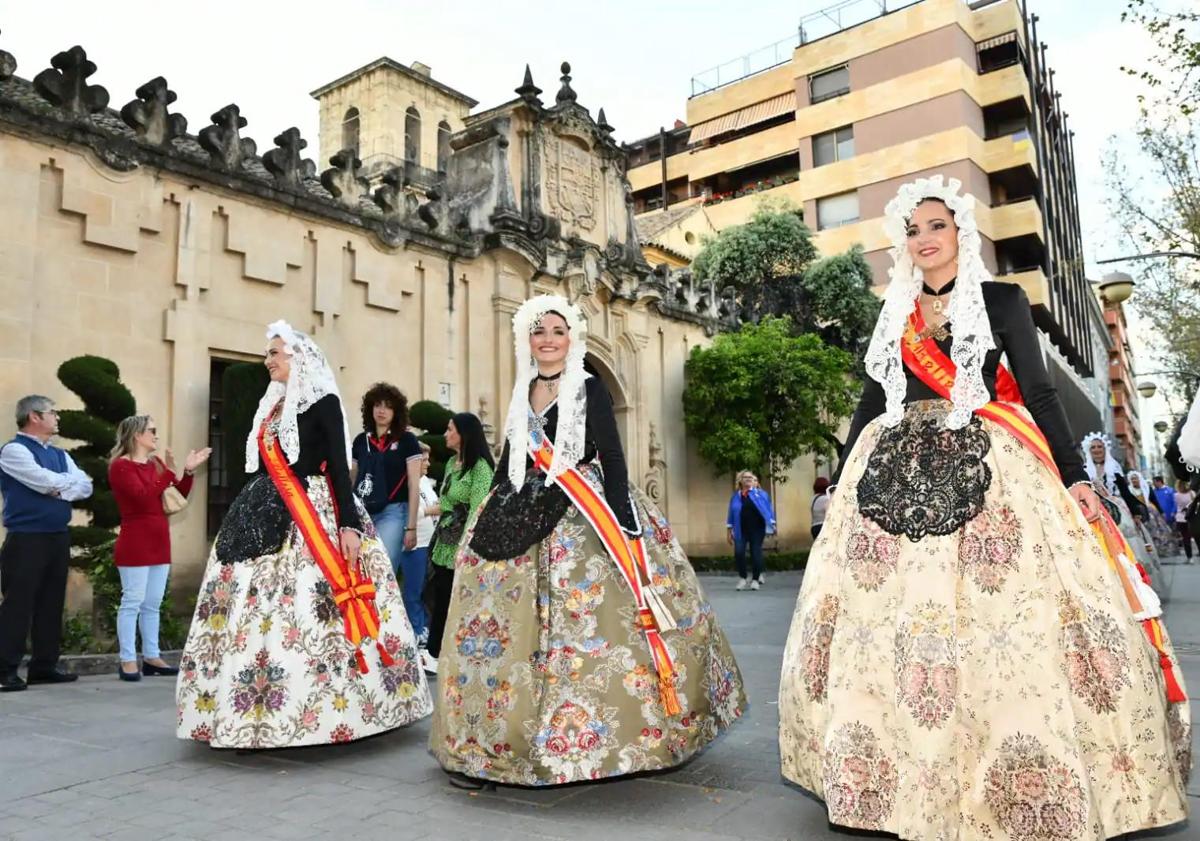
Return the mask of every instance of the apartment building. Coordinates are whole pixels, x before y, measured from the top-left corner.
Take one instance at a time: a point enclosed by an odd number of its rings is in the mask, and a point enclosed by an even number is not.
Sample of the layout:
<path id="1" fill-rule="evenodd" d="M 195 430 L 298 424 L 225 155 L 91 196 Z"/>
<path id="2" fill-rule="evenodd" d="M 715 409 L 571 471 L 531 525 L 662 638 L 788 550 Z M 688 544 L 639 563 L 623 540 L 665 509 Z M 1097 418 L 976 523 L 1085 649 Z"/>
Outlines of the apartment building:
<path id="1" fill-rule="evenodd" d="M 887 282 L 888 244 L 880 219 L 900 184 L 934 172 L 957 178 L 977 197 L 985 261 L 998 279 L 1020 284 L 1028 292 L 1036 323 L 1077 378 L 1094 376 L 1092 292 L 1083 274 L 1071 131 L 1047 65 L 1046 46 L 1037 42 L 1037 16 L 1028 14 L 1023 0 L 890 0 L 846 0 L 803 19 L 795 35 L 693 77 L 686 123 L 627 145 L 629 176 L 641 227 L 683 205 L 699 205 L 716 230 L 744 221 L 763 197 L 779 197 L 801 207 L 822 253 L 836 253 L 861 243 L 881 285 Z"/>

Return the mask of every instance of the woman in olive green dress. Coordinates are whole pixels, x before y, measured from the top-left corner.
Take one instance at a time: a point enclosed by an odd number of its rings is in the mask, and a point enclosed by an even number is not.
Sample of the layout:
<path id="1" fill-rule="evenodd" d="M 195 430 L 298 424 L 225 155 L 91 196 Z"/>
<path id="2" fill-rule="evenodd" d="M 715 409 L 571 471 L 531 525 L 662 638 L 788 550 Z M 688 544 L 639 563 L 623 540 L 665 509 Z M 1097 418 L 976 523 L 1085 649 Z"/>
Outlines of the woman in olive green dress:
<path id="1" fill-rule="evenodd" d="M 741 676 L 728 643 L 686 557 L 662 513 L 630 485 L 610 395 L 601 381 L 585 372 L 586 327 L 577 309 L 561 297 L 541 296 L 526 302 L 513 319 L 518 371 L 506 424 L 506 444 L 490 495 L 470 522 L 457 558 L 452 597 L 439 663 L 438 700 L 430 741 L 431 750 L 459 787 L 479 787 L 488 781 L 529 786 L 561 784 L 675 767 L 702 749 L 741 715 L 746 705 Z"/>

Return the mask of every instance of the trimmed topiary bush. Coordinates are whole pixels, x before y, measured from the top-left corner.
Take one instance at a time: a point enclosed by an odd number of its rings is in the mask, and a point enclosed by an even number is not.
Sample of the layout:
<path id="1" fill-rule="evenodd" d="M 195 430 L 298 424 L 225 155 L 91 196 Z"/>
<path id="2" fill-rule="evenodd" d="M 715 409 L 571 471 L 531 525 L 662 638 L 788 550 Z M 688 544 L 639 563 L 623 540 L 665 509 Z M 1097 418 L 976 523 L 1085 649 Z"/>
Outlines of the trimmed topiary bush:
<path id="1" fill-rule="evenodd" d="M 445 432 L 454 413 L 437 403 L 429 400 L 421 400 L 411 405 L 409 409 L 410 424 L 431 434 L 441 435 Z"/>
<path id="2" fill-rule="evenodd" d="M 236 495 L 248 478 L 245 472 L 245 451 L 244 444 L 250 433 L 257 407 L 270 381 L 268 372 L 262 363 L 232 363 L 221 373 L 222 405 L 220 420 L 224 444 L 223 461 L 231 498 Z"/>

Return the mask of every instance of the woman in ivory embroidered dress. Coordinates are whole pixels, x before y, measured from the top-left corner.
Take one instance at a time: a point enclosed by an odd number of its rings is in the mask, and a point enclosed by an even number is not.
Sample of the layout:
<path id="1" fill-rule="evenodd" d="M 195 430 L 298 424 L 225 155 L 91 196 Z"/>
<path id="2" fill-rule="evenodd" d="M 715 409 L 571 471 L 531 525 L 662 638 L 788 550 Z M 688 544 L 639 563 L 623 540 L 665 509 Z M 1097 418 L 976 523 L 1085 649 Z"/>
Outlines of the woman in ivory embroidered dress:
<path id="1" fill-rule="evenodd" d="M 1164 558 L 1180 553 L 1181 549 L 1174 530 L 1169 527 L 1160 508 L 1160 504 L 1149 481 L 1138 471 L 1130 471 L 1127 478 L 1131 495 L 1142 504 L 1146 512 L 1143 523 L 1150 536 L 1161 564 Z"/>
<path id="2" fill-rule="evenodd" d="M 1182 821 L 1188 814 L 1185 787 L 1190 766 L 1189 713 L 1168 644 L 1161 636 L 1149 587 L 1129 580 L 1124 559 L 1093 535 L 1105 525 L 1055 391 L 1044 368 L 1027 298 L 1018 286 L 993 282 L 984 266 L 972 198 L 938 176 L 905 185 L 885 211 L 895 266 L 865 362 L 869 378 L 851 425 L 837 488 L 807 568 L 785 650 L 780 692 L 780 748 L 784 776 L 823 798 L 833 824 L 897 834 L 906 839 L 1097 839 Z M 1013 372 L 998 365 L 1004 352 Z"/>
<path id="3" fill-rule="evenodd" d="M 1084 437 L 1081 446 L 1085 468 L 1100 501 L 1105 507 L 1132 549 L 1135 560 L 1151 578 L 1157 588 L 1161 583 L 1161 571 L 1157 551 L 1151 542 L 1145 522 L 1147 516 L 1146 507 L 1131 491 L 1124 472 L 1113 455 L 1111 443 L 1105 433 L 1093 432 Z"/>
<path id="4" fill-rule="evenodd" d="M 673 767 L 697 752 L 740 716 L 746 706 L 741 677 L 725 636 L 664 516 L 630 485 L 609 393 L 600 380 L 585 371 L 586 326 L 577 309 L 559 296 L 540 296 L 524 303 L 514 317 L 517 375 L 507 416 L 505 445 L 492 490 L 470 522 L 456 561 L 455 579 L 438 668 L 438 701 L 429 747 L 457 786 L 478 787 L 486 781 L 524 785 L 553 785 Z"/>
<path id="5" fill-rule="evenodd" d="M 214 544 L 200 591 L 177 682 L 178 736 L 223 748 L 275 748 L 349 741 L 409 724 L 430 714 L 432 703 L 391 563 L 362 504 L 352 493 L 345 414 L 331 368 L 314 341 L 281 321 L 268 327 L 266 363 L 271 381 L 259 405 L 246 450 L 246 471 L 253 474 L 232 504 Z"/>

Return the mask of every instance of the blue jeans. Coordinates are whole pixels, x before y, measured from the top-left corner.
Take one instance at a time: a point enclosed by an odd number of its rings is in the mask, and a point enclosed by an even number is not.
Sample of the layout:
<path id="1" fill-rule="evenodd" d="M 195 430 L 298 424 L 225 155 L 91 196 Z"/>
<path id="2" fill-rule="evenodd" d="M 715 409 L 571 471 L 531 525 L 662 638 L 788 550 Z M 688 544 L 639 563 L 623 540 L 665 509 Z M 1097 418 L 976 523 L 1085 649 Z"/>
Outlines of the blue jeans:
<path id="1" fill-rule="evenodd" d="M 763 568 L 763 545 L 765 537 L 765 531 L 755 531 L 743 530 L 742 539 L 735 541 L 735 559 L 738 575 L 743 579 L 748 577 L 746 553 L 748 549 L 751 556 L 753 573 L 753 578 L 757 580 L 761 579 Z"/>
<path id="2" fill-rule="evenodd" d="M 428 552 L 427 548 L 415 549 L 411 552 L 404 550 L 403 544 L 408 518 L 408 502 L 391 503 L 371 518 L 387 553 L 397 579 L 402 578 L 402 596 L 414 633 L 419 635 L 426 625 L 425 611 L 421 601 L 421 591 L 423 586 Z"/>
<path id="3" fill-rule="evenodd" d="M 159 641 L 160 607 L 165 591 L 170 566 L 166 564 L 148 566 L 118 567 L 122 586 L 122 596 L 117 616 L 117 625 L 120 659 L 125 662 L 136 661 L 136 633 L 140 624 L 143 658 L 156 658 L 160 656 Z"/>
<path id="4" fill-rule="evenodd" d="M 403 541 L 408 518 L 408 502 L 404 501 L 387 505 L 383 510 L 375 514 L 371 515 L 380 539 L 387 553 L 394 571 L 399 569 L 400 556 L 403 551 Z"/>
<path id="5" fill-rule="evenodd" d="M 420 636 L 428 626 L 428 619 L 422 597 L 423 586 L 425 582 L 429 553 L 428 546 L 401 551 L 396 578 L 401 579 L 402 597 L 409 620 L 416 635 Z"/>

